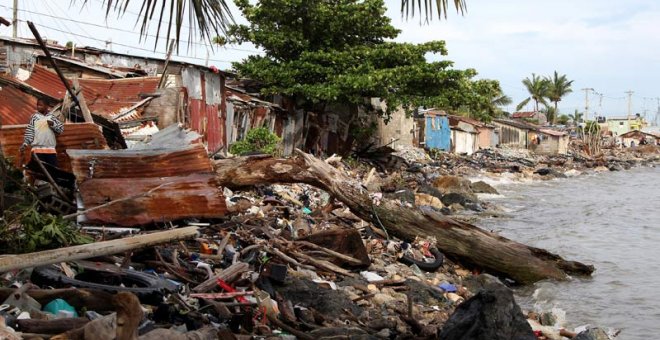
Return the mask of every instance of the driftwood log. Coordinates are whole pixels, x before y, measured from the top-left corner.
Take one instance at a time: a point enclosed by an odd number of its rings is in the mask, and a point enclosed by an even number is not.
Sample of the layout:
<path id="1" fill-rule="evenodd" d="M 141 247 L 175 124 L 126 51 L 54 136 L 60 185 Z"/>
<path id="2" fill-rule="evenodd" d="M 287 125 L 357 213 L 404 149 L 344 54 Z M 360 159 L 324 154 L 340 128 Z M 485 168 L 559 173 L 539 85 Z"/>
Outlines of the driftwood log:
<path id="1" fill-rule="evenodd" d="M 389 234 L 407 241 L 412 241 L 418 236 L 431 236 L 437 238 L 437 247 L 447 256 L 470 268 L 483 269 L 493 274 L 504 276 L 523 284 L 531 283 L 545 279 L 566 279 L 570 274 L 587 275 L 593 273 L 594 267 L 574 261 L 569 261 L 545 250 L 528 246 L 484 230 L 470 224 L 457 221 L 429 209 L 410 208 L 385 199 L 379 205 L 375 206 L 368 193 L 356 179 L 350 178 L 324 161 L 298 150 L 299 157 L 287 159 L 280 159 L 262 156 L 242 157 L 215 161 L 215 171 L 220 184 L 232 188 L 238 188 L 262 184 L 281 183 L 306 183 L 324 190 L 346 205 L 357 216 L 378 226 L 382 225 Z"/>

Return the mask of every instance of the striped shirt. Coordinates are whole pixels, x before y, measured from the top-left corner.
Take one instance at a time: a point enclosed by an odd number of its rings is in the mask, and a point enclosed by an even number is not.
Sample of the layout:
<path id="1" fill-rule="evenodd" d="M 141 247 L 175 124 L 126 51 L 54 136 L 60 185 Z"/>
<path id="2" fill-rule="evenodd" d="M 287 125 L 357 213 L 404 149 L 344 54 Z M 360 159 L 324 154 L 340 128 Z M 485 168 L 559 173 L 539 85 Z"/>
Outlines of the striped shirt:
<path id="1" fill-rule="evenodd" d="M 37 111 L 31 118 L 25 132 L 24 141 L 24 145 L 31 145 L 34 152 L 53 150 L 54 151 L 56 144 L 55 135 L 58 135 L 62 133 L 64 129 L 64 124 L 58 120 L 55 116 L 50 113 L 44 115 L 38 112 Z M 48 125 L 48 121 L 52 121 L 53 125 L 52 127 Z"/>

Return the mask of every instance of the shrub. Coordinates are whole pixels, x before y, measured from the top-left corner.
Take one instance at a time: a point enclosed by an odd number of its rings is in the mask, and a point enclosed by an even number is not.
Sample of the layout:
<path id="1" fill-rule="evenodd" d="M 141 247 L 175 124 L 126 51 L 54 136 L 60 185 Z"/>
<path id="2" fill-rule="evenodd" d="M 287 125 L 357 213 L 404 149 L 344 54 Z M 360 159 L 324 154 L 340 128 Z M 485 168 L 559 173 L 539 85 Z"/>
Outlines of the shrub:
<path id="1" fill-rule="evenodd" d="M 244 139 L 233 144 L 230 148 L 230 153 L 238 155 L 243 155 L 254 152 L 259 152 L 272 155 L 276 155 L 279 150 L 279 143 L 281 140 L 278 136 L 268 130 L 267 128 L 262 127 L 260 128 L 256 128 L 249 131 Z"/>

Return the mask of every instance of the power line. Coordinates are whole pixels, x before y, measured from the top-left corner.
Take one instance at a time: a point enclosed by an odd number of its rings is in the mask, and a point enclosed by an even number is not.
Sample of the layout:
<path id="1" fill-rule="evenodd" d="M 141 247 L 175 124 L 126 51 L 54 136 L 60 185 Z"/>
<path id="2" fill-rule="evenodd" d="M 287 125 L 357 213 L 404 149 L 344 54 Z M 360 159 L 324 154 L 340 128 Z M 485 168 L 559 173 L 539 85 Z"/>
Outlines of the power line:
<path id="1" fill-rule="evenodd" d="M 41 27 L 49 29 L 66 34 L 70 34 L 76 36 L 100 42 L 105 43 L 105 40 L 91 37 L 75 33 L 63 31 L 59 29 L 48 26 L 42 24 Z M 167 54 L 164 52 L 158 52 L 151 50 L 139 47 L 118 43 L 113 42 L 114 45 L 125 47 L 137 50 L 145 51 L 150 53 Z M 180 56 L 178 57 L 183 58 L 197 60 L 202 60 L 206 61 L 206 58 L 193 57 L 185 56 Z M 212 61 L 226 63 L 231 63 L 234 61 L 225 60 L 211 59 L 207 60 Z M 27 22 L 24 20 L 18 20 L 21 22 Z"/>
<path id="2" fill-rule="evenodd" d="M 22 9 L 18 9 L 19 12 L 23 12 L 61 20 L 70 21 L 77 24 L 82 24 L 116 31 L 126 33 L 135 34 L 133 35 L 143 36 L 141 33 L 130 30 L 92 23 L 54 15 L 27 10 Z M 243 52 L 252 53 L 263 53 L 259 51 L 230 47 L 223 46 L 222 48 L 232 50 Z M 178 40 L 182 42 L 205 47 L 209 47 L 209 45 L 205 43 L 196 42 L 187 40 Z M 167 40 L 167 37 L 162 36 L 158 36 L 151 34 L 144 34 L 144 36 L 155 38 L 162 40 Z M 91 35 L 83 29 L 81 27 L 81 31 L 87 35 Z M 11 8 L 0 4 L 0 8 L 1 7 L 9 9 Z M 49 7 L 47 2 L 43 2 Z M 60 26 L 59 25 L 56 21 L 56 25 Z M 68 27 L 65 28 L 70 31 Z"/>

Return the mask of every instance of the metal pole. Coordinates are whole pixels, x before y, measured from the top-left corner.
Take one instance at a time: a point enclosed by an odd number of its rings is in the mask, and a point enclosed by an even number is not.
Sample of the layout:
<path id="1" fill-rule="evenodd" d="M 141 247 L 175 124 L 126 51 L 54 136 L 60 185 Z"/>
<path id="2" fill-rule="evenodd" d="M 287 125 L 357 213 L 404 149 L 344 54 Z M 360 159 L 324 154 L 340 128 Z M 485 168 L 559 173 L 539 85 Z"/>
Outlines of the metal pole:
<path id="1" fill-rule="evenodd" d="M 12 31 L 12 36 L 15 40 L 17 37 L 18 17 L 18 0 L 14 0 L 13 3 L 13 12 Z"/>
<path id="2" fill-rule="evenodd" d="M 72 99 L 80 109 L 82 113 L 83 109 L 76 95 L 72 89 L 69 83 L 62 73 L 58 66 L 56 64 L 50 52 L 41 37 L 38 31 L 32 22 L 28 21 L 28 25 L 47 58 L 50 61 L 58 76 L 64 85 Z"/>

